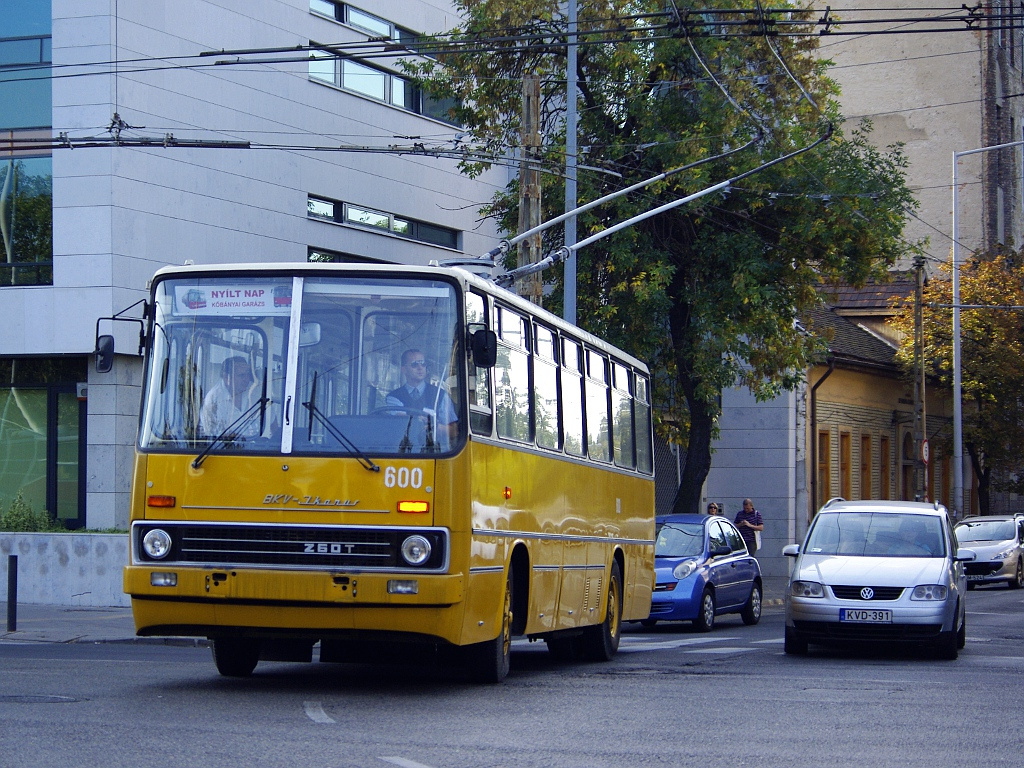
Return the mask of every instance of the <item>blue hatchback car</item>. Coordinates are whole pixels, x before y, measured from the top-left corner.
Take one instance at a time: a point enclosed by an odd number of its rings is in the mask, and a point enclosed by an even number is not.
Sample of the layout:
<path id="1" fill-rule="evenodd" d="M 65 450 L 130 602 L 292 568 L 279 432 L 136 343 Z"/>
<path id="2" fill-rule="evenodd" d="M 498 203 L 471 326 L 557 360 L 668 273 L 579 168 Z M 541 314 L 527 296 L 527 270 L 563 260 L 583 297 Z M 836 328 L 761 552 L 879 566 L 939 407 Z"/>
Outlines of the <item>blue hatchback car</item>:
<path id="1" fill-rule="evenodd" d="M 656 518 L 656 583 L 650 615 L 643 625 L 650 626 L 659 621 L 692 621 L 700 631 L 711 631 L 717 614 L 740 613 L 744 624 L 757 624 L 761 615 L 763 587 L 758 561 L 749 554 L 739 532 L 733 524 L 724 517 L 700 515 L 667 515 Z"/>

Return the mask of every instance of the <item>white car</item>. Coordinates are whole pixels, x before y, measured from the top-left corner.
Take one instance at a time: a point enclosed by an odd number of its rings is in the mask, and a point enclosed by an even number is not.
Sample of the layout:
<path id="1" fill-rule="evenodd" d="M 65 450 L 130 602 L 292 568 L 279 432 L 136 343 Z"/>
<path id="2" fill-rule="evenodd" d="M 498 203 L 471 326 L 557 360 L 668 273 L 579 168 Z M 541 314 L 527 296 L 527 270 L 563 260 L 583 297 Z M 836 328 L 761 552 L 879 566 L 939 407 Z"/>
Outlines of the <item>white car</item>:
<path id="1" fill-rule="evenodd" d="M 1010 588 L 1024 588 L 1024 516 L 1018 515 L 1001 516 L 977 516 L 965 518 L 954 529 L 958 542 L 970 547 L 977 554 L 977 559 L 966 566 L 968 589 L 980 584 L 1004 582 Z"/>
<path id="2" fill-rule="evenodd" d="M 808 645 L 841 642 L 917 643 L 931 645 L 942 658 L 955 659 L 966 640 L 966 580 L 963 562 L 976 559 L 973 550 L 959 549 L 945 507 L 917 502 L 831 500 L 817 513 L 803 544 L 784 547 L 783 554 L 796 558 L 786 599 L 785 653 L 807 654 Z"/>

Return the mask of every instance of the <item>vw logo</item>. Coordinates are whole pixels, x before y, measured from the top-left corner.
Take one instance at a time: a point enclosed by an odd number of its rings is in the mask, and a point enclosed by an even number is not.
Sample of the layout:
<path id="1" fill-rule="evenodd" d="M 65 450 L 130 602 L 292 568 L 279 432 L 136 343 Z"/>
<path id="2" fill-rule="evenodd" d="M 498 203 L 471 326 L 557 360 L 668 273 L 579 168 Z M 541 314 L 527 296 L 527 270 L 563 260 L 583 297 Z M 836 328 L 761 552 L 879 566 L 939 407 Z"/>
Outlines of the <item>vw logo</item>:
<path id="1" fill-rule="evenodd" d="M 861 598 L 865 600 L 871 600 L 874 596 L 874 590 L 870 587 L 863 587 L 860 592 Z"/>

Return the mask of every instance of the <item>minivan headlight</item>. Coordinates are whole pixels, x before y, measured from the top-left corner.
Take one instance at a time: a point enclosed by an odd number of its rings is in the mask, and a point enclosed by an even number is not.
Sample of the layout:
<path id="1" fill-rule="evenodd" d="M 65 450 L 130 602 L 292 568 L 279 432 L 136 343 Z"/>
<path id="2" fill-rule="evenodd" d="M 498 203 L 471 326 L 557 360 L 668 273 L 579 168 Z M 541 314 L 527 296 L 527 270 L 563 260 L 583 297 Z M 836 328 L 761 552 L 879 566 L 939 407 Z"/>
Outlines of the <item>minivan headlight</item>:
<path id="1" fill-rule="evenodd" d="M 934 601 L 941 601 L 946 599 L 948 594 L 948 590 L 946 586 L 940 585 L 919 585 L 912 591 L 911 600 Z"/>
<path id="2" fill-rule="evenodd" d="M 824 590 L 822 585 L 816 582 L 796 580 L 792 582 L 790 586 L 790 593 L 792 596 L 813 598 L 820 598 L 824 597 Z"/>

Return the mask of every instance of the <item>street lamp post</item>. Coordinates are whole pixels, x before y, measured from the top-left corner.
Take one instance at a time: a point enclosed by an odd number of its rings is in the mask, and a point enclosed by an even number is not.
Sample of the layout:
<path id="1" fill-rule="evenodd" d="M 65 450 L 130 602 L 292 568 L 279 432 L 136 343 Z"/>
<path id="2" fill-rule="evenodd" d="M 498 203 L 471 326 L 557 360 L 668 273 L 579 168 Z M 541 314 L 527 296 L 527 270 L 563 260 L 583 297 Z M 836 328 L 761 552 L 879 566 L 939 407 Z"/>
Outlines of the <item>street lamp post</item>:
<path id="1" fill-rule="evenodd" d="M 952 246 L 953 362 L 953 417 L 954 469 L 954 516 L 959 517 L 964 508 L 964 463 L 963 440 L 960 313 L 959 256 L 960 241 L 958 207 L 958 160 L 963 157 L 1024 145 L 1024 141 L 1016 141 L 997 145 L 984 147 L 953 153 L 952 172 Z"/>

